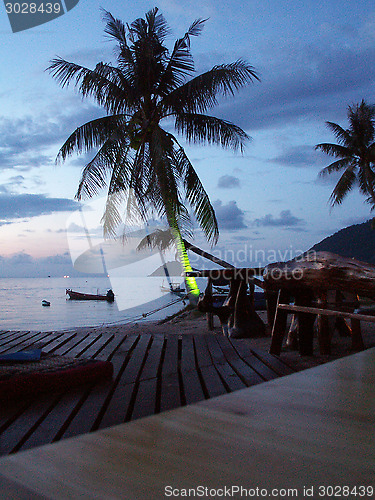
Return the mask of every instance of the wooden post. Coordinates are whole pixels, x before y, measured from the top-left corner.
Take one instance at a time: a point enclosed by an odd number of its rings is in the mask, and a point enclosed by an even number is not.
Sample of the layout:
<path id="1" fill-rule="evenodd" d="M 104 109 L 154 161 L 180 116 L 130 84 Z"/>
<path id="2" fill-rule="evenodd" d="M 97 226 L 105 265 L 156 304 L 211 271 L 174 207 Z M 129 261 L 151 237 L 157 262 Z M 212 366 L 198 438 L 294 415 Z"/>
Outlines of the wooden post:
<path id="1" fill-rule="evenodd" d="M 310 313 L 298 312 L 297 314 L 298 318 L 299 330 L 299 351 L 300 355 L 307 356 L 313 356 L 313 348 L 314 324 L 316 316 Z M 312 307 L 313 293 L 309 290 L 305 291 L 298 291 L 295 296 L 295 305 L 300 306 Z"/>
<path id="2" fill-rule="evenodd" d="M 283 290 L 279 290 L 277 302 L 276 307 L 276 312 L 274 316 L 274 320 L 273 324 L 272 333 L 271 344 L 269 352 L 275 355 L 280 355 L 283 341 L 286 329 L 287 320 L 288 312 L 285 310 L 278 309 L 279 303 L 289 303 L 290 299 L 290 295 L 287 291 Z"/>
<path id="3" fill-rule="evenodd" d="M 351 342 L 351 350 L 356 351 L 360 351 L 364 349 L 364 345 L 362 336 L 361 331 L 360 319 L 353 319 L 352 317 L 351 322 L 352 337 Z"/>
<path id="4" fill-rule="evenodd" d="M 209 330 L 212 331 L 214 330 L 214 314 L 212 312 L 208 312 L 207 311 L 206 316 L 208 327 Z"/>
<path id="5" fill-rule="evenodd" d="M 322 315 L 318 315 L 317 319 L 318 331 L 318 338 L 320 354 L 323 355 L 331 355 L 331 342 L 330 321 L 330 317 Z M 329 291 L 323 291 L 318 299 L 319 307 L 323 308 L 327 308 L 327 302 L 330 298 L 329 295 Z"/>
<path id="6" fill-rule="evenodd" d="M 296 314 L 293 314 L 292 317 L 291 322 L 287 336 L 286 345 L 287 348 L 294 351 L 298 350 L 298 334 L 299 330 L 298 319 Z"/>
<path id="7" fill-rule="evenodd" d="M 265 334 L 265 326 L 263 322 L 257 314 L 254 307 L 254 296 L 253 294 L 254 288 L 253 284 L 250 292 L 250 296 L 247 295 L 247 284 L 245 280 L 240 280 L 236 296 L 233 315 L 232 314 L 228 324 L 228 333 L 231 338 L 246 338 L 264 336 Z"/>
<path id="8" fill-rule="evenodd" d="M 270 290 L 265 289 L 265 295 L 267 307 L 267 320 L 268 326 L 272 329 L 274 323 L 276 312 L 278 300 L 278 291 Z"/>

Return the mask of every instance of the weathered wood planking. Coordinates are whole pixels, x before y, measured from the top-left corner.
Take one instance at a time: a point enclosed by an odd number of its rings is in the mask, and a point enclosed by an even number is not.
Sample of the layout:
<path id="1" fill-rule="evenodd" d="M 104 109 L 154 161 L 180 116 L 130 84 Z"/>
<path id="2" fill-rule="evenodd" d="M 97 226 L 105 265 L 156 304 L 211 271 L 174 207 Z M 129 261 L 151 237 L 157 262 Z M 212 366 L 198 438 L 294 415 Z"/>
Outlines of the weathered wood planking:
<path id="1" fill-rule="evenodd" d="M 266 353 L 252 351 L 247 340 L 238 341 L 215 335 L 165 335 L 131 334 L 103 332 L 0 332 L 0 353 L 21 350 L 38 347 L 51 354 L 109 360 L 114 364 L 114 374 L 112 379 L 89 385 L 82 385 L 61 393 L 41 395 L 36 399 L 0 404 L 0 454 L 8 454 L 75 436 L 207 399 L 275 378 L 292 370 L 278 359 Z"/>

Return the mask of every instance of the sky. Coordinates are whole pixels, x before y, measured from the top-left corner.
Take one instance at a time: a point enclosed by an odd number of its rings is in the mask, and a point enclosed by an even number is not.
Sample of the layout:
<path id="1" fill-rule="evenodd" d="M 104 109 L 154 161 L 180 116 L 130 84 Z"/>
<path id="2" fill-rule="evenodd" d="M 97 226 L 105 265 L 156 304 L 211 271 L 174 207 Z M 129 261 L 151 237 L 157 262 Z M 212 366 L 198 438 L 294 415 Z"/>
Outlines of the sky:
<path id="1" fill-rule="evenodd" d="M 51 59 L 57 56 L 93 68 L 98 61 L 114 62 L 113 43 L 105 37 L 101 8 L 129 23 L 157 5 L 172 28 L 172 36 L 166 41 L 169 48 L 197 17 L 207 19 L 202 35 L 191 40 L 197 73 L 205 71 L 217 64 L 230 63 L 242 57 L 255 67 L 262 80 L 245 88 L 234 97 L 222 99 L 211 113 L 241 126 L 251 138 L 242 154 L 210 146 L 193 146 L 182 142 L 214 205 L 219 223 L 220 239 L 213 253 L 237 265 L 261 264 L 290 258 L 344 227 L 367 220 L 370 216 L 369 207 L 357 190 L 350 194 L 340 206 L 331 209 L 328 200 L 337 178 L 321 180 L 318 176 L 319 171 L 334 160 L 313 148 L 319 143 L 336 141 L 324 123 L 329 120 L 347 127 L 347 106 L 362 101 L 375 102 L 375 6 L 372 1 L 324 0 L 249 0 L 240 3 L 233 0 L 161 0 L 157 3 L 143 0 L 80 0 L 77 6 L 61 17 L 38 27 L 13 34 L 4 7 L 0 4 L 0 33 L 2 60 L 0 76 L 0 277 L 62 275 L 72 273 L 71 246 L 79 205 L 74 199 L 82 168 L 91 155 L 73 156 L 62 165 L 55 165 L 55 159 L 60 147 L 77 126 L 104 113 L 91 100 L 82 101 L 73 86 L 62 89 L 46 70 Z M 211 250 L 198 231 L 195 243 Z M 93 222 L 92 232 L 99 231 Z"/>

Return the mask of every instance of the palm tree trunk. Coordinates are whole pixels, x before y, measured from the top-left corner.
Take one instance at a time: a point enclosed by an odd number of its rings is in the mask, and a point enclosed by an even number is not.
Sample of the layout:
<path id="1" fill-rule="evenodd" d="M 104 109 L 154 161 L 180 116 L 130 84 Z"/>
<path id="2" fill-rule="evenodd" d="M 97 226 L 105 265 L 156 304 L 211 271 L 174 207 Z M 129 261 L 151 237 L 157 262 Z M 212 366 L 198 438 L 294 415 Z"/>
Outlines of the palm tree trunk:
<path id="1" fill-rule="evenodd" d="M 171 216 L 167 218 L 173 236 L 175 240 L 175 242 L 182 266 L 185 273 L 193 270 L 192 269 L 187 252 L 175 217 Z M 196 281 L 194 277 L 185 277 L 185 283 L 190 305 L 197 305 L 200 292 L 199 288 Z"/>

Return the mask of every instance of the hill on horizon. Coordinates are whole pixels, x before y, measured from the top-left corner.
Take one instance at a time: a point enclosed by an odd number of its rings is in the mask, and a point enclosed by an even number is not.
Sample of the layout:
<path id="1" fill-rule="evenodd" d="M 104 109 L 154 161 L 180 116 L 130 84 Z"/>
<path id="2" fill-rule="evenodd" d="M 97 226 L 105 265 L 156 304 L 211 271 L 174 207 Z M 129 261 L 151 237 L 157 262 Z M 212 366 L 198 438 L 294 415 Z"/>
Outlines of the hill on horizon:
<path id="1" fill-rule="evenodd" d="M 320 251 L 327 251 L 349 258 L 354 258 L 358 260 L 373 264 L 375 264 L 375 229 L 371 228 L 370 220 L 363 223 L 353 225 L 343 229 L 324 239 L 312 247 L 311 250 Z"/>
<path id="2" fill-rule="evenodd" d="M 165 263 L 165 266 L 163 264 L 159 267 L 148 276 L 152 277 L 157 276 L 161 276 L 165 277 L 166 276 L 165 271 L 165 267 L 166 266 L 169 274 L 169 276 L 180 277 L 183 270 L 182 267 L 181 263 L 177 261 L 170 261 Z"/>

